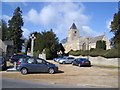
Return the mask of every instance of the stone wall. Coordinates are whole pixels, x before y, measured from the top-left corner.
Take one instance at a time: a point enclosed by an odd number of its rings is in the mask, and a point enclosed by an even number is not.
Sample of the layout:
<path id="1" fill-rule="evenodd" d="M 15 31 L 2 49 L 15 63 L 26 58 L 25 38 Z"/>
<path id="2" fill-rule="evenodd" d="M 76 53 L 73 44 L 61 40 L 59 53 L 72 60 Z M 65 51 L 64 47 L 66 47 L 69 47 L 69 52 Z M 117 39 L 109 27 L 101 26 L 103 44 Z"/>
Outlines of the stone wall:
<path id="1" fill-rule="evenodd" d="M 89 55 L 89 60 L 90 60 L 92 65 L 105 66 L 113 66 L 118 67 L 119 65 L 118 64 L 118 60 L 120 60 L 120 58 L 110 58 L 108 59 L 103 57 L 97 56 L 99 57 L 90 57 Z M 78 58 L 81 57 L 86 58 L 88 57 L 78 56 L 73 56 L 73 57 Z M 72 56 L 71 54 L 70 56 Z"/>

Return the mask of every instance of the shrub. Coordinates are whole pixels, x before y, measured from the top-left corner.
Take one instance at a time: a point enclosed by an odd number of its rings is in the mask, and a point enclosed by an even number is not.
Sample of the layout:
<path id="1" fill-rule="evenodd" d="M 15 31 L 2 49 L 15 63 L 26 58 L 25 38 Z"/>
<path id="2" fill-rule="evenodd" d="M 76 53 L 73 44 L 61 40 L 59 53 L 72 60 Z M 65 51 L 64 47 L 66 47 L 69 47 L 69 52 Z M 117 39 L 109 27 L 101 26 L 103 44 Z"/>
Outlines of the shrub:
<path id="1" fill-rule="evenodd" d="M 99 49 L 95 49 L 91 51 L 90 52 L 90 56 L 94 57 L 99 56 L 103 56 L 106 51 L 107 50 Z"/>
<path id="2" fill-rule="evenodd" d="M 68 53 L 71 55 L 75 56 L 79 56 L 80 55 L 80 51 L 79 50 L 75 51 L 72 50 Z"/>
<path id="3" fill-rule="evenodd" d="M 42 53 L 38 50 L 39 51 L 34 51 L 33 56 L 35 57 L 39 57 L 39 53 L 40 54 Z"/>
<path id="4" fill-rule="evenodd" d="M 106 58 L 120 58 L 120 54 L 118 49 L 113 48 L 109 50 L 107 50 L 107 51 L 103 56 Z"/>

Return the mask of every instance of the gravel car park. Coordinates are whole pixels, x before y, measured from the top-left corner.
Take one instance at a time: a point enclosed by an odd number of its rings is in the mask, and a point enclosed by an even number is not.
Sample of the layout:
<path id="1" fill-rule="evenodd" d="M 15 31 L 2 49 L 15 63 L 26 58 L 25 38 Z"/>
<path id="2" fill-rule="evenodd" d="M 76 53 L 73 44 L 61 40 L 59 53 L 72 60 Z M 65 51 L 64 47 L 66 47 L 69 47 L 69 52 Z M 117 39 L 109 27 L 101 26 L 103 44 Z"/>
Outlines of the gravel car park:
<path id="1" fill-rule="evenodd" d="M 89 87 L 106 88 L 117 88 L 118 86 L 118 68 L 103 68 L 94 66 L 90 67 L 76 67 L 71 65 L 73 64 L 64 64 L 66 65 L 60 64 L 59 63 L 52 61 L 54 60 L 49 60 L 47 61 L 55 64 L 59 67 L 60 72 L 59 70 L 59 72 L 54 74 L 40 73 L 38 75 L 38 73 L 23 75 L 18 72 L 2 72 L 3 79 L 4 78 L 10 78 L 24 80 L 32 81 L 33 83 L 36 82 L 41 82 L 55 84 L 61 84 L 75 86 L 79 87 L 79 84 L 81 87 L 81 85 Z"/>

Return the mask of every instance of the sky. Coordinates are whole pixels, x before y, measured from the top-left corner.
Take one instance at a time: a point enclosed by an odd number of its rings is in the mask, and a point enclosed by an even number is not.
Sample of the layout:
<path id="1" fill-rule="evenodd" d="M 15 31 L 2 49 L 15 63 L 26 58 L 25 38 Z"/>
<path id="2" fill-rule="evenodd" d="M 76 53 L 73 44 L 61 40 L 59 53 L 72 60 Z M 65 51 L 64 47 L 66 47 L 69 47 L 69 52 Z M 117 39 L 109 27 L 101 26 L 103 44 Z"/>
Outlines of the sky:
<path id="1" fill-rule="evenodd" d="M 65 38 L 67 37 L 67 33 L 71 26 L 73 22 L 76 24 L 77 28 L 80 32 L 80 36 L 89 36 L 94 37 L 99 35 L 103 35 L 105 32 L 108 39 L 110 39 L 114 36 L 113 35 L 110 31 L 110 23 L 113 19 L 114 14 L 118 11 L 118 3 L 116 2 L 2 2 L 2 19 L 4 19 L 8 24 L 8 20 L 10 20 L 13 15 L 14 10 L 19 6 L 22 11 L 22 15 L 24 23 L 24 25 L 22 28 L 23 32 L 23 36 L 26 38 L 29 38 L 30 33 L 37 31 L 37 32 L 48 31 L 51 29 L 53 30 L 59 39 L 60 41 Z"/>

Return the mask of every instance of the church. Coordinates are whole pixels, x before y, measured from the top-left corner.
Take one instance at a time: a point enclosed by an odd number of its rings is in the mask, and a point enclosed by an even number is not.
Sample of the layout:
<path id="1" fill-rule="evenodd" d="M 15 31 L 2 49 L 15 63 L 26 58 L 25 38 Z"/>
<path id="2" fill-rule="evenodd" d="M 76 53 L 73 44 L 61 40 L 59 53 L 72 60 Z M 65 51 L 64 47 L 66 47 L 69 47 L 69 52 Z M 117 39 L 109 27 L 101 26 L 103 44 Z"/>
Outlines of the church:
<path id="1" fill-rule="evenodd" d="M 75 50 L 73 51 L 80 50 L 90 50 L 92 48 L 96 48 L 96 42 L 100 40 L 106 41 L 106 49 L 110 49 L 110 42 L 108 38 L 106 37 L 105 33 L 102 35 L 94 37 L 84 37 L 80 36 L 79 30 L 77 28 L 75 24 L 76 23 L 73 23 L 68 32 L 68 34 L 66 38 L 61 41 L 61 42 L 64 47 L 66 52 L 69 52 L 71 50 Z"/>

